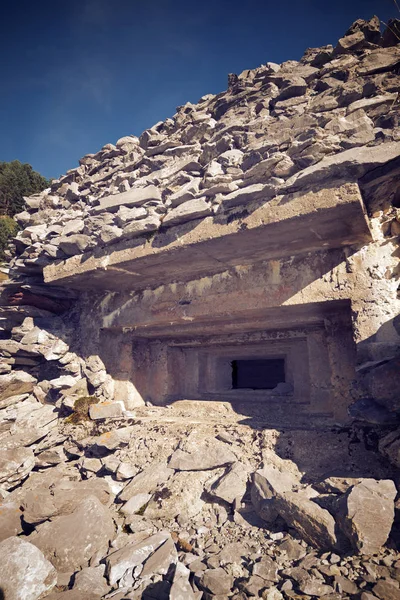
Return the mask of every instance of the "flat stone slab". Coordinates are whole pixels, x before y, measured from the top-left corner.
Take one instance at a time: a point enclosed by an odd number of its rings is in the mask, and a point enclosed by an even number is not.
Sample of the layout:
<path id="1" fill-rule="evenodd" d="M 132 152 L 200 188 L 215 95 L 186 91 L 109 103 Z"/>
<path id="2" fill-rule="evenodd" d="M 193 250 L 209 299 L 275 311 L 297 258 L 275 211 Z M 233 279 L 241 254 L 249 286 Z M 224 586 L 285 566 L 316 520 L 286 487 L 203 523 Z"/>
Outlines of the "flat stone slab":
<path id="1" fill-rule="evenodd" d="M 336 187 L 296 193 L 267 200 L 247 198 L 245 207 L 240 207 L 241 214 L 233 220 L 222 214 L 218 219 L 210 216 L 174 226 L 157 232 L 151 240 L 139 238 L 118 242 L 109 248 L 100 249 L 51 264 L 44 269 L 45 282 L 80 289 L 129 290 L 164 284 L 178 280 L 183 281 L 198 276 L 220 272 L 228 268 L 295 254 L 370 242 L 372 238 L 359 189 L 357 183 L 346 183 Z M 122 203 L 116 198 L 130 192 L 109 197 L 110 207 L 118 208 Z M 308 176 L 311 181 L 319 177 L 311 172 Z M 135 201 L 129 201 L 126 205 L 135 206 Z"/>

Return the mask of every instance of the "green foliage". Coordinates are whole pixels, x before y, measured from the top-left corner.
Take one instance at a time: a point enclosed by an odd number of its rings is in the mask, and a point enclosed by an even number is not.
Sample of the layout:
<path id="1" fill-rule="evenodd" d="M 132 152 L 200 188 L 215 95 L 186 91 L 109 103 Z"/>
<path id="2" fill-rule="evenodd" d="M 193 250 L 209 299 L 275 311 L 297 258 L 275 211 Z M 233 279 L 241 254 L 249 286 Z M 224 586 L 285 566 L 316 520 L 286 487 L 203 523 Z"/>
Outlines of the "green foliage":
<path id="1" fill-rule="evenodd" d="M 50 183 L 47 179 L 32 169 L 31 165 L 27 164 L 23 164 L 17 160 L 9 162 L 0 162 L 0 215 L 5 215 L 12 216 L 24 209 L 24 203 L 23 196 L 28 196 L 35 193 L 38 193 L 48 187 Z"/>
<path id="2" fill-rule="evenodd" d="M 0 217 L 0 259 L 4 259 L 4 250 L 6 249 L 8 241 L 10 238 L 15 236 L 18 230 L 17 223 L 10 217 L 6 216 L 4 217 Z"/>
<path id="3" fill-rule="evenodd" d="M 65 419 L 65 422 L 72 424 L 77 424 L 83 421 L 89 420 L 89 408 L 91 404 L 95 404 L 99 402 L 98 398 L 91 396 L 83 396 L 76 400 L 74 404 L 74 412 Z"/>

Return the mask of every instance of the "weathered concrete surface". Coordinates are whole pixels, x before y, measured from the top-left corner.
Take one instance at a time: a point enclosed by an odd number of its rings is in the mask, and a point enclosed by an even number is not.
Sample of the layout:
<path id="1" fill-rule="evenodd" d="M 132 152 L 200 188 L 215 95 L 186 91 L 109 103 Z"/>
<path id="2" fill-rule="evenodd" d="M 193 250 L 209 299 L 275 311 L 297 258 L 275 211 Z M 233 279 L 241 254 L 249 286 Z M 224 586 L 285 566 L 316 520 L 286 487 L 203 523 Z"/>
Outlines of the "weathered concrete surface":
<path id="1" fill-rule="evenodd" d="M 371 236 L 357 184 L 346 183 L 340 186 L 286 196 L 279 196 L 261 205 L 248 206 L 242 218 L 230 222 L 223 216 L 219 222 L 218 218 L 209 217 L 159 233 L 149 242 L 139 241 L 134 247 L 128 242 L 117 243 L 111 250 L 95 252 L 91 255 L 76 256 L 64 261 L 50 265 L 44 269 L 45 281 L 84 290 L 93 289 L 117 290 L 132 289 L 192 278 L 194 274 L 209 274 L 221 271 L 226 267 L 316 250 L 370 242 Z M 289 240 L 288 244 L 282 244 L 282 240 Z"/>

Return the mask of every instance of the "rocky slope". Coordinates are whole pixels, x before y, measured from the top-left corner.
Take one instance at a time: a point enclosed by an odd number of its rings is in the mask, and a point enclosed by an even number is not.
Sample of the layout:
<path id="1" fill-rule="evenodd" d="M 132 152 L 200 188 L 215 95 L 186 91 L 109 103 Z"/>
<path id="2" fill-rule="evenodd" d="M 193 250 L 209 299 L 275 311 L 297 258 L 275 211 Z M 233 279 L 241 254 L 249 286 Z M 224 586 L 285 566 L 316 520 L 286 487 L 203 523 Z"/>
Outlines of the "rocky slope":
<path id="1" fill-rule="evenodd" d="M 400 153 L 399 103 L 400 53 L 395 20 L 382 36 L 377 18 L 368 22 L 357 21 L 335 47 L 308 49 L 301 60 L 267 65 L 229 77 L 228 91 L 179 108 L 175 116 L 135 137 L 128 136 L 86 157 L 47 191 L 27 199 L 27 210 L 16 217 L 23 228 L 13 243 L 9 280 L 4 284 L 1 312 L 0 421 L 0 550 L 3 557 L 0 584 L 6 600 L 170 598 L 177 600 L 262 597 L 269 600 L 300 598 L 383 600 L 400 598 L 400 558 L 398 551 L 397 495 L 400 437 L 393 424 L 396 393 L 389 407 L 368 405 L 369 424 L 336 431 L 280 431 L 242 424 L 224 405 L 205 415 L 200 407 L 142 408 L 129 414 L 120 403 L 113 403 L 113 382 L 98 356 L 81 357 L 75 291 L 43 284 L 43 269 L 47 264 L 145 235 L 212 214 L 215 219 L 237 219 L 256 202 L 335 179 L 354 181 L 391 160 L 395 162 Z M 371 216 L 391 240 L 400 234 L 399 190 L 392 184 L 383 202 L 372 204 Z M 383 380 L 394 363 L 378 364 Z"/>

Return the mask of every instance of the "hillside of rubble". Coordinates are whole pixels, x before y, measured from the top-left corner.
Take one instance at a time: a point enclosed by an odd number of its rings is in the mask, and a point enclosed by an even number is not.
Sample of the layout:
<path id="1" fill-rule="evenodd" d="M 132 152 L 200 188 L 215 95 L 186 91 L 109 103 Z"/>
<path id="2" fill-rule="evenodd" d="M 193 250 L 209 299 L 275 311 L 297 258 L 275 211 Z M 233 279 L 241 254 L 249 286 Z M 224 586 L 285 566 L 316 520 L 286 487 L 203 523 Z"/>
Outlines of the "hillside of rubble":
<path id="1" fill-rule="evenodd" d="M 392 330 L 398 329 L 398 245 L 400 233 L 400 20 L 393 19 L 383 33 L 377 16 L 367 21 L 357 20 L 335 46 L 308 49 L 300 61 L 290 60 L 280 65 L 271 63 L 229 77 L 227 91 L 178 108 L 175 115 L 145 131 L 140 137 L 127 136 L 87 156 L 49 188 L 26 199 L 26 209 L 15 217 L 21 229 L 9 247 L 8 279 L 2 283 L 0 313 L 0 596 L 5 600 L 244 600 L 252 597 L 267 600 L 400 600 L 400 448 L 398 376 L 399 352 Z M 165 407 L 114 401 L 114 381 L 99 355 L 81 350 L 89 346 L 80 329 L 80 289 L 50 282 L 99 259 L 99 271 L 107 273 L 107 253 L 142 244 L 156 247 L 161 236 L 175 236 L 176 226 L 208 219 L 222 226 L 234 222 L 245 230 L 247 216 L 262 202 L 276 208 L 285 195 L 338 182 L 345 185 L 361 181 L 372 229 L 388 263 L 369 265 L 370 281 L 379 282 L 387 316 L 393 320 L 390 342 L 374 346 L 375 356 L 361 356 L 360 381 L 369 384 L 374 396 L 356 404 L 346 424 L 310 426 L 306 417 L 292 426 L 268 427 L 267 418 L 236 413 L 228 403 L 179 402 Z M 100 305 L 104 297 L 92 294 L 84 302 Z M 349 259 L 346 264 L 349 273 L 358 266 Z"/>

